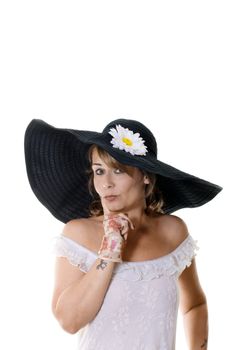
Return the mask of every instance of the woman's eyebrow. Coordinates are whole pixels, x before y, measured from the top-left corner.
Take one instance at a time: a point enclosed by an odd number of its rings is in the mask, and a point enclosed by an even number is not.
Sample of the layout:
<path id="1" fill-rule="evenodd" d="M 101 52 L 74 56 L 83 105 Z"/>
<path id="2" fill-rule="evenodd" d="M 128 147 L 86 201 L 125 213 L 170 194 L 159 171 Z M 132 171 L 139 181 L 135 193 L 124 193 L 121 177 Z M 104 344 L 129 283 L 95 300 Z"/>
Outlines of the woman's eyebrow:
<path id="1" fill-rule="evenodd" d="M 99 163 L 92 163 L 92 165 L 96 165 L 101 166 L 103 165 Z"/>

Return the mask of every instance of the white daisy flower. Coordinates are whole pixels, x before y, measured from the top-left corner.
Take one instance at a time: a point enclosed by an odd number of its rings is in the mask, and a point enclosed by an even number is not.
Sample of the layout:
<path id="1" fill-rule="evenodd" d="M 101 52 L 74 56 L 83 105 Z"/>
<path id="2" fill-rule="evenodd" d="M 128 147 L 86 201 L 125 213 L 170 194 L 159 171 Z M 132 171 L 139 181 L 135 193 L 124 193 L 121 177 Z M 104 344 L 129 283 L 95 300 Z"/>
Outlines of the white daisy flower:
<path id="1" fill-rule="evenodd" d="M 116 125 L 116 128 L 111 128 L 109 132 L 113 137 L 111 141 L 112 144 L 114 148 L 119 148 L 117 149 L 123 150 L 132 154 L 133 155 L 146 155 L 147 150 L 147 146 L 143 145 L 145 141 L 141 138 L 139 133 L 135 133 L 127 128 L 125 128 L 120 125 Z"/>

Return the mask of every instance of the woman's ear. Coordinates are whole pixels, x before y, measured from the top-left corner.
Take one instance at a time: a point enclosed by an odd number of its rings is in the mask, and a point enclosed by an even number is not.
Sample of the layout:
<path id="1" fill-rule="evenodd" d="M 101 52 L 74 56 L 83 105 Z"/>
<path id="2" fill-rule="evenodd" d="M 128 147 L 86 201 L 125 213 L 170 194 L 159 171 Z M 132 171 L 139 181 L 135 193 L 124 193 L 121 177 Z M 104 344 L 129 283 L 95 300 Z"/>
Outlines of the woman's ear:
<path id="1" fill-rule="evenodd" d="M 148 176 L 144 176 L 144 184 L 149 184 L 150 182 Z"/>

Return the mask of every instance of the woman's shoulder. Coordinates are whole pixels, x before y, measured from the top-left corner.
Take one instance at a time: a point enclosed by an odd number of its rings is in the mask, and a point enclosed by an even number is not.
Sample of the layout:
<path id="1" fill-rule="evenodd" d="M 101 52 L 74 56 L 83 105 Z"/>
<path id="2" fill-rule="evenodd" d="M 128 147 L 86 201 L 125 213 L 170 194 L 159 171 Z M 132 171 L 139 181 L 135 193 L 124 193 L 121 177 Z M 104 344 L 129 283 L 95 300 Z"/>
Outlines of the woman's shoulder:
<path id="1" fill-rule="evenodd" d="M 160 216 L 159 217 L 157 223 L 159 232 L 162 233 L 168 242 L 175 248 L 181 243 L 188 237 L 189 233 L 187 225 L 184 220 L 180 217 L 176 215 L 172 214 L 164 214 Z"/>
<path id="2" fill-rule="evenodd" d="M 78 229 L 76 228 L 82 229 L 89 228 L 92 226 L 98 225 L 98 224 L 102 222 L 102 217 L 97 217 L 91 216 L 93 217 L 83 218 L 73 219 L 67 222 L 64 226 L 64 230 L 66 231 L 67 229 L 72 231 Z"/>
<path id="3" fill-rule="evenodd" d="M 65 224 L 63 228 L 62 235 L 75 241 L 80 244 L 85 246 L 91 250 L 91 246 L 95 243 L 95 241 L 98 237 L 98 233 L 101 229 L 102 227 L 102 223 L 101 218 L 97 217 L 92 217 L 88 218 L 85 218 L 73 219 L 69 221 Z"/>
<path id="4" fill-rule="evenodd" d="M 158 216 L 158 219 L 161 224 L 161 226 L 168 227 L 170 227 L 177 228 L 186 226 L 186 224 L 184 220 L 180 217 L 176 215 L 172 214 L 163 214 Z"/>

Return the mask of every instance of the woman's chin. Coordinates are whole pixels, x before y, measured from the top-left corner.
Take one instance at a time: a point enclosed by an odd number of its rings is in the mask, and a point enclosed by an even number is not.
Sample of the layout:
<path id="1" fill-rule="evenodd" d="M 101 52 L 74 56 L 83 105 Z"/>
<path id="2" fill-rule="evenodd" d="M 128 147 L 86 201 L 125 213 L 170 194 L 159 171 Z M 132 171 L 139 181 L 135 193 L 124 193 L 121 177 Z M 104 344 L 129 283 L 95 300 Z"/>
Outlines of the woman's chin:
<path id="1" fill-rule="evenodd" d="M 117 205 L 113 205 L 114 204 L 110 205 L 107 205 L 107 209 L 111 212 L 117 212 L 117 213 L 121 212 L 125 210 L 125 207 L 123 206 Z"/>
<path id="2" fill-rule="evenodd" d="M 126 206 L 121 203 L 119 203 L 121 202 L 116 200 L 110 201 L 103 200 L 102 202 L 102 206 L 106 208 L 109 212 L 115 213 L 126 212 L 127 210 Z M 104 202 L 104 206 L 103 204 Z"/>

